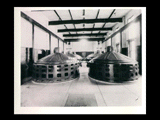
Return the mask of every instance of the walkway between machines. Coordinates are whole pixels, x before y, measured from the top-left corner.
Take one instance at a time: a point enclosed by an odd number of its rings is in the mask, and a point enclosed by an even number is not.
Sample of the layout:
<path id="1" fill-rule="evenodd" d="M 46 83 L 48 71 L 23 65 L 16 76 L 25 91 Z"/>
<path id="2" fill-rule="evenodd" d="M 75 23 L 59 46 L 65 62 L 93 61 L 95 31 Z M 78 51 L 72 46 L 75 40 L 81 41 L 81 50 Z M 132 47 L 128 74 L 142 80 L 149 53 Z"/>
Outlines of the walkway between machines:
<path id="1" fill-rule="evenodd" d="M 141 78 L 136 82 L 132 84 L 118 85 L 105 85 L 95 84 L 91 82 L 88 78 L 88 68 L 86 67 L 86 63 L 82 63 L 83 66 L 79 68 L 80 72 L 80 78 L 76 80 L 62 83 L 58 83 L 49 85 L 37 85 L 30 82 L 25 84 L 21 86 L 21 106 L 25 107 L 32 107 L 37 106 L 42 107 L 47 107 L 74 106 L 78 107 L 81 106 L 81 107 L 86 106 L 116 106 L 137 106 L 141 105 Z"/>

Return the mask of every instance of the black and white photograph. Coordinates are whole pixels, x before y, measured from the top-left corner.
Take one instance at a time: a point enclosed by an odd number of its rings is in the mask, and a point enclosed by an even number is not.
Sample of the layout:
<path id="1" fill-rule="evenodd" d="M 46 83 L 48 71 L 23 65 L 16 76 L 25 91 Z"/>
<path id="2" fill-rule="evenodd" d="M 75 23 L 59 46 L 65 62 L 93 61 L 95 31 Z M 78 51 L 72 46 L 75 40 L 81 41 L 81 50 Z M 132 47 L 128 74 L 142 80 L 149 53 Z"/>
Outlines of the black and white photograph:
<path id="1" fill-rule="evenodd" d="M 146 7 L 14 7 L 14 114 L 146 114 Z"/>

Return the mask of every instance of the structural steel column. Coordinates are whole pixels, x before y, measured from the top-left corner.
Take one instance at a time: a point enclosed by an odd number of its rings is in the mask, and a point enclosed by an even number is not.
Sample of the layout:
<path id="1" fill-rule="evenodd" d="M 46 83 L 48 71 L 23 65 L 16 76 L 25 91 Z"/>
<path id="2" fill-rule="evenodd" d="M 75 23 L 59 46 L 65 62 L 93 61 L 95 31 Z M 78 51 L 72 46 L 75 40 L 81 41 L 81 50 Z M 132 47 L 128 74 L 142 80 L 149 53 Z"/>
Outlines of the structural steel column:
<path id="1" fill-rule="evenodd" d="M 111 45 L 113 48 L 112 43 L 112 36 L 111 39 Z"/>
<path id="2" fill-rule="evenodd" d="M 34 58 L 34 23 L 32 23 L 32 59 L 35 63 Z"/>
<path id="3" fill-rule="evenodd" d="M 63 53 L 64 51 L 64 41 L 63 43 Z"/>
<path id="4" fill-rule="evenodd" d="M 51 33 L 49 33 L 49 45 L 50 55 L 51 53 Z"/>
<path id="5" fill-rule="evenodd" d="M 58 40 L 58 53 L 59 51 L 59 38 Z"/>
<path id="6" fill-rule="evenodd" d="M 122 53 L 122 31 L 120 31 L 120 53 Z"/>

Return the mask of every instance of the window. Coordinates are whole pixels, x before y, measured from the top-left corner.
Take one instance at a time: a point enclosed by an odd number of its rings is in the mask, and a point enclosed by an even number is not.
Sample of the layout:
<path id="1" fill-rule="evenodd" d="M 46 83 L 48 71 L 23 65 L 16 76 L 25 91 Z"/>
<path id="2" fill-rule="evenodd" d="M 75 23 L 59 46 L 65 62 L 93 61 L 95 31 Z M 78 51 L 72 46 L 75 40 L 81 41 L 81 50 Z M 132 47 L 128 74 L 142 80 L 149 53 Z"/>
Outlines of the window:
<path id="1" fill-rule="evenodd" d="M 121 52 L 120 47 L 121 49 L 120 44 L 120 33 L 118 33 L 112 38 L 112 42 L 113 50 L 116 52 Z"/>
<path id="2" fill-rule="evenodd" d="M 128 56 L 134 59 L 136 59 L 135 56 L 136 58 L 136 53 L 135 49 L 136 51 L 135 46 L 135 40 L 134 39 L 130 39 L 129 41 L 128 39 Z"/>
<path id="3" fill-rule="evenodd" d="M 21 47 L 32 47 L 32 24 L 23 18 L 21 18 Z"/>
<path id="4" fill-rule="evenodd" d="M 139 35 L 139 31 L 138 28 L 139 24 L 136 23 L 138 22 L 135 22 L 131 23 L 132 24 L 128 27 L 127 31 L 128 29 L 128 37 L 127 41 L 128 45 L 128 56 L 136 60 L 136 53 L 137 55 L 136 51 L 136 47 L 138 43 L 137 40 Z"/>
<path id="5" fill-rule="evenodd" d="M 120 44 L 118 42 L 116 45 L 116 52 L 118 52 L 119 54 L 120 50 Z"/>
<path id="6" fill-rule="evenodd" d="M 51 53 L 53 53 L 54 48 L 57 47 L 58 47 L 58 39 L 51 35 Z"/>
<path id="7" fill-rule="evenodd" d="M 60 39 L 59 41 L 59 52 L 61 53 L 63 50 L 63 43 Z"/>
<path id="8" fill-rule="evenodd" d="M 40 49 L 49 50 L 49 34 L 40 28 L 36 26 L 34 26 L 34 48 L 36 49 Z"/>

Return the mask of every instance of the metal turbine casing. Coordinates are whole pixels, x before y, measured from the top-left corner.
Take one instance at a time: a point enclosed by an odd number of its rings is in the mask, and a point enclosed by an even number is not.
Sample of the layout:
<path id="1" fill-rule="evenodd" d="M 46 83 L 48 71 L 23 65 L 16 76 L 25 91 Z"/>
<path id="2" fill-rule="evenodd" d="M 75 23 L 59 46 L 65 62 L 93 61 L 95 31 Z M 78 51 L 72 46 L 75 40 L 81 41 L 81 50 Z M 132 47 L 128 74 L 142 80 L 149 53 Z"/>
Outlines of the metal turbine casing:
<path id="1" fill-rule="evenodd" d="M 99 56 L 100 55 L 102 54 L 98 51 L 96 53 L 90 54 L 86 57 L 86 60 L 89 61 L 94 58 Z"/>
<path id="2" fill-rule="evenodd" d="M 48 56 L 42 58 L 35 63 L 34 64 L 33 75 L 34 81 L 39 82 L 55 82 L 71 80 L 76 78 L 79 77 L 79 66 L 76 60 L 71 59 L 66 55 L 65 54 L 56 52 L 56 53 L 48 55 Z"/>
<path id="3" fill-rule="evenodd" d="M 99 81 L 109 83 L 121 83 L 125 81 L 132 81 L 136 79 L 138 79 L 139 73 L 139 66 L 137 61 L 132 59 L 129 57 L 119 53 L 113 52 L 113 47 L 109 46 L 107 48 L 107 52 L 104 53 L 99 56 L 92 59 L 91 59 L 87 65 L 89 68 L 89 74 L 88 74 L 90 79 L 94 81 Z"/>
<path id="4" fill-rule="evenodd" d="M 81 66 L 82 66 L 81 63 L 82 57 L 81 56 L 76 54 L 76 53 L 73 54 L 69 52 L 67 52 L 66 55 L 71 59 L 75 61 Z"/>
<path id="5" fill-rule="evenodd" d="M 81 56 L 77 54 L 76 53 L 76 52 L 71 53 L 77 58 L 77 60 L 81 61 L 83 59 L 82 56 Z"/>

